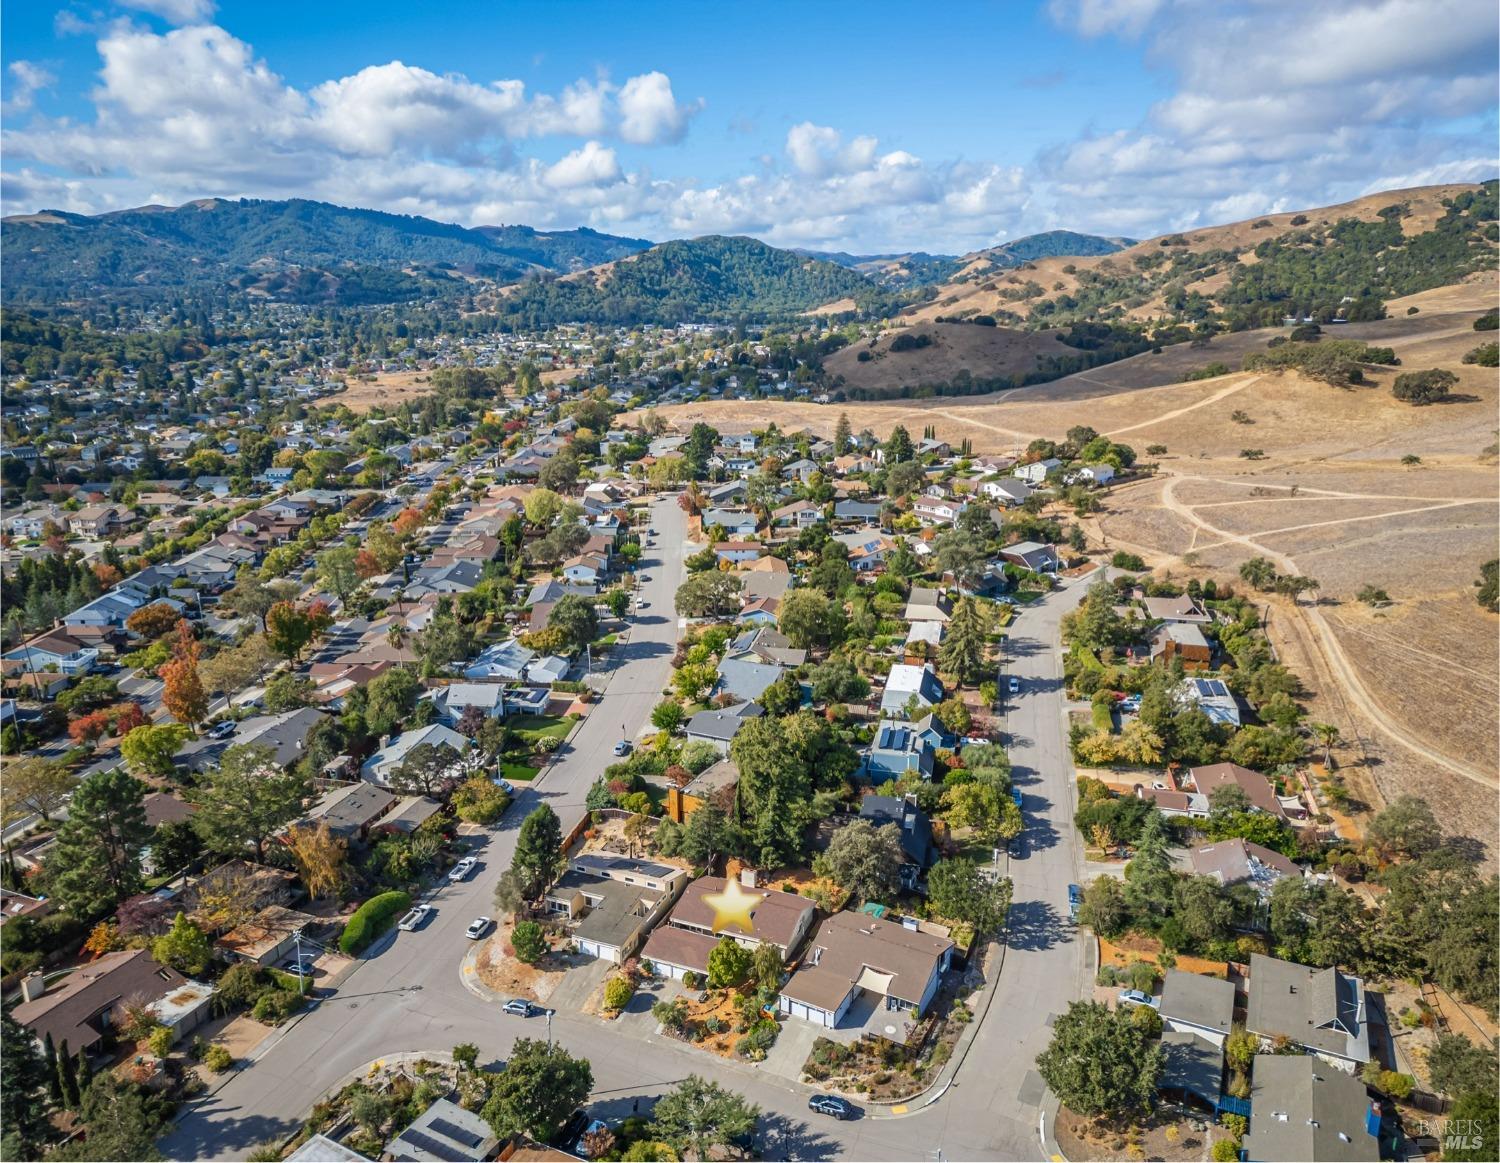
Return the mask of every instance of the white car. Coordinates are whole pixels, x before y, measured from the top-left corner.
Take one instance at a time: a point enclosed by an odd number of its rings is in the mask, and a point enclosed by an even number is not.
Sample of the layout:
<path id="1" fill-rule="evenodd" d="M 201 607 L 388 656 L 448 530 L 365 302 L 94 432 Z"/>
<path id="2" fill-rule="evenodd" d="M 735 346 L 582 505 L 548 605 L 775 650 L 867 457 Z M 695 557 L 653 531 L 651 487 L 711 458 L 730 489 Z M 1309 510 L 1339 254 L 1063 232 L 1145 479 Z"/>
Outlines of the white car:
<path id="1" fill-rule="evenodd" d="M 413 908 L 401 918 L 397 927 L 402 931 L 414 931 L 423 925 L 430 914 L 434 911 L 432 906 L 425 904 L 420 904 Z"/>
<path id="2" fill-rule="evenodd" d="M 460 860 L 448 873 L 449 882 L 457 883 L 466 879 L 477 865 L 477 859 L 471 855 Z"/>
<path id="3" fill-rule="evenodd" d="M 1019 680 L 1015 677 L 1008 678 L 1008 690 L 1010 694 L 1018 694 L 1020 691 L 1020 685 Z"/>
<path id="4" fill-rule="evenodd" d="M 466 937 L 471 940 L 481 939 L 489 930 L 493 923 L 490 917 L 482 916 L 471 923 L 466 930 Z"/>

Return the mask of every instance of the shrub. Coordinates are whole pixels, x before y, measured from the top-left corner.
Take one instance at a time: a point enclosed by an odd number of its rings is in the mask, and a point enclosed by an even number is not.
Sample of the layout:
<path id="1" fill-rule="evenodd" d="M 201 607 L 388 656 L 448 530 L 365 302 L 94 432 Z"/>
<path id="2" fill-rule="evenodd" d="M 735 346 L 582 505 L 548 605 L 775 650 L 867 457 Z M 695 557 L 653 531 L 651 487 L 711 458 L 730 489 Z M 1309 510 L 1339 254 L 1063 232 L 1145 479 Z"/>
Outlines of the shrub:
<path id="1" fill-rule="evenodd" d="M 1239 1158 L 1239 1145 L 1234 1139 L 1221 1139 L 1214 1143 L 1211 1152 L 1211 1158 L 1219 1163 L 1232 1163 Z"/>
<path id="2" fill-rule="evenodd" d="M 606 984 L 604 994 L 604 1004 L 607 1009 L 618 1012 L 624 1009 L 629 1003 L 635 992 L 633 983 L 627 978 L 623 976 L 615 976 Z"/>
<path id="3" fill-rule="evenodd" d="M 1142 558 L 1138 555 L 1121 550 L 1114 553 L 1111 559 L 1111 565 L 1115 568 L 1137 572 L 1143 572 L 1146 567 Z"/>
<path id="4" fill-rule="evenodd" d="M 403 891 L 391 891 L 372 897 L 361 905 L 350 918 L 340 938 L 340 949 L 344 954 L 353 955 L 362 951 L 377 937 L 385 931 L 396 917 L 411 906 L 411 895 Z"/>
<path id="5" fill-rule="evenodd" d="M 251 1014 L 254 1019 L 266 1024 L 275 1025 L 289 1017 L 298 1003 L 297 996 L 284 990 L 272 989 L 262 993 L 253 1006 Z"/>
<path id="6" fill-rule="evenodd" d="M 164 1058 L 168 1055 L 175 1039 L 174 1031 L 166 1026 L 160 1025 L 153 1029 L 147 1039 L 148 1046 L 152 1054 L 158 1058 Z"/>
<path id="7" fill-rule="evenodd" d="M 547 946 L 541 925 L 534 921 L 520 921 L 515 924 L 511 936 L 511 945 L 517 959 L 527 964 L 534 964 L 547 952 Z"/>
<path id="8" fill-rule="evenodd" d="M 215 1045 L 208 1048 L 203 1057 L 203 1062 L 208 1069 L 215 1073 L 221 1073 L 231 1068 L 235 1060 L 226 1047 Z"/>
<path id="9" fill-rule="evenodd" d="M 1489 343 L 1472 349 L 1464 355 L 1462 363 L 1490 368 L 1500 366 L 1500 343 Z"/>
<path id="10" fill-rule="evenodd" d="M 683 981 L 685 987 L 690 990 L 701 990 L 704 986 L 704 979 L 702 975 L 694 971 L 689 971 L 684 974 Z"/>
<path id="11" fill-rule="evenodd" d="M 1492 309 L 1478 318 L 1473 322 L 1473 331 L 1492 331 L 1500 329 L 1500 310 Z"/>
<path id="12" fill-rule="evenodd" d="M 735 1052 L 754 1061 L 762 1061 L 778 1036 L 779 1028 L 774 1020 L 762 1019 L 754 1024 L 748 1032 L 738 1039 L 735 1045 Z"/>

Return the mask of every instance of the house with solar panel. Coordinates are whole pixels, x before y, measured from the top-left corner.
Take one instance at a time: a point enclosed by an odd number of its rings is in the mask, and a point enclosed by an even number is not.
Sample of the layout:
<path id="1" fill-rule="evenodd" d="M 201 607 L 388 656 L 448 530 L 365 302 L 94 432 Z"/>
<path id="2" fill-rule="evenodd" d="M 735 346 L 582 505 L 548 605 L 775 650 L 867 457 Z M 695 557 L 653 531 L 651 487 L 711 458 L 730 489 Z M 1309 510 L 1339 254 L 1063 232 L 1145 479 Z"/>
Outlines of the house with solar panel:
<path id="1" fill-rule="evenodd" d="M 935 750 L 928 735 L 924 735 L 915 724 L 890 720 L 881 722 L 862 756 L 858 773 L 859 777 L 875 785 L 900 778 L 909 773 L 917 773 L 925 780 L 930 780 L 935 772 Z"/>
<path id="2" fill-rule="evenodd" d="M 500 1142 L 491 1127 L 481 1117 L 446 1098 L 434 1100 L 427 1110 L 391 1141 L 385 1155 L 398 1163 L 428 1163 L 434 1159 L 448 1163 L 474 1163 L 493 1158 Z"/>
<path id="3" fill-rule="evenodd" d="M 1213 678 L 1200 678 L 1190 677 L 1184 679 L 1172 692 L 1173 701 L 1183 710 L 1197 705 L 1213 722 L 1236 728 L 1242 726 L 1241 707 L 1236 697 L 1222 680 Z"/>

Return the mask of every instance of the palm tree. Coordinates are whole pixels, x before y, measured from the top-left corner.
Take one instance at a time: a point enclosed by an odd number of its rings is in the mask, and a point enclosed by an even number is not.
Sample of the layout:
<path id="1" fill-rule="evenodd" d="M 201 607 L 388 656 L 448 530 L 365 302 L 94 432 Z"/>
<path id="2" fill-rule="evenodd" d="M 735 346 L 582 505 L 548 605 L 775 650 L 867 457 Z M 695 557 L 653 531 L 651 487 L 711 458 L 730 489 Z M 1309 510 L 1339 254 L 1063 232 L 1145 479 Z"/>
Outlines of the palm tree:
<path id="1" fill-rule="evenodd" d="M 1341 741 L 1341 733 L 1337 726 L 1326 723 L 1314 723 L 1310 725 L 1312 732 L 1324 749 L 1325 755 L 1325 769 L 1332 769 L 1332 748 Z"/>

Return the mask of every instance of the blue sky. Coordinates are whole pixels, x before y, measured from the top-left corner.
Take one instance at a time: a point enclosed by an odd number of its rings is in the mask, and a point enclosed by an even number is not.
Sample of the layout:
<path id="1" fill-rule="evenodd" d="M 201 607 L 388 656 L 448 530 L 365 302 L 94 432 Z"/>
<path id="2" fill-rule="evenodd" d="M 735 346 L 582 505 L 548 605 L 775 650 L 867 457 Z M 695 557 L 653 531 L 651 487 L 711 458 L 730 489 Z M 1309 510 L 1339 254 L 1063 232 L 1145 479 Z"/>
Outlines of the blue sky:
<path id="1" fill-rule="evenodd" d="M 1389 186 L 1478 179 L 1495 174 L 1497 13 L 1483 0 L 1057 0 L 930 5 L 858 3 L 720 5 L 596 2 L 299 3 L 192 0 L 5 4 L 3 205 L 8 214 L 52 207 L 84 212 L 207 196 L 310 197 L 464 222 L 595 228 L 656 238 L 716 232 L 750 233 L 776 243 L 870 251 L 919 249 L 958 252 L 1055 226 L 1139 236 L 1276 210 L 1321 205 Z"/>

